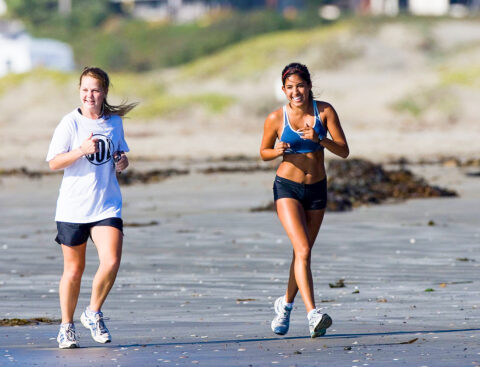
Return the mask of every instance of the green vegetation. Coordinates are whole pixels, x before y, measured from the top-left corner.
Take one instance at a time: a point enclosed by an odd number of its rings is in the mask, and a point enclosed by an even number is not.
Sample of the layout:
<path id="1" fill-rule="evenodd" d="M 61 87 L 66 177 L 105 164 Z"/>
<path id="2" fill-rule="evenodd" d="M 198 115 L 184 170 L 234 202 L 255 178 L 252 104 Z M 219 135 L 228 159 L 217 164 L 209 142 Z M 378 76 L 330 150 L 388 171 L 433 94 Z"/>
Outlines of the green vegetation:
<path id="1" fill-rule="evenodd" d="M 164 79 L 160 76 L 150 73 L 135 74 L 131 73 L 110 73 L 111 84 L 110 91 L 116 95 L 127 96 L 133 95 L 137 98 L 147 99 L 149 98 L 166 92 L 165 83 Z"/>
<path id="2" fill-rule="evenodd" d="M 77 39 L 69 40 L 74 48 L 77 60 L 81 64 L 87 64 L 94 60 L 96 64 L 101 65 L 110 70 L 116 70 L 145 71 L 184 64 L 213 53 L 241 41 L 266 33 L 294 28 L 295 24 L 286 20 L 277 13 L 263 12 L 250 13 L 252 14 L 236 13 L 228 13 L 219 18 L 208 21 L 181 25 L 161 24 L 150 24 L 137 20 L 113 19 L 106 23 L 96 32 L 86 32 L 81 35 L 81 41 Z"/>
<path id="3" fill-rule="evenodd" d="M 216 94 L 208 94 L 186 95 L 176 96 L 169 94 L 161 94 L 153 97 L 138 106 L 139 107 L 132 112 L 132 118 L 136 117 L 149 119 L 158 116 L 162 116 L 183 113 L 188 113 L 189 109 L 200 106 L 204 108 L 208 113 L 215 114 L 223 112 L 227 108 L 234 102 L 233 98 L 228 96 Z"/>
<path id="4" fill-rule="evenodd" d="M 395 111 L 409 114 L 414 117 L 417 118 L 421 116 L 429 110 L 437 110 L 448 116 L 455 116 L 455 111 L 459 104 L 457 97 L 447 88 L 438 86 L 430 88 L 411 94 L 409 94 L 395 103 L 391 106 Z"/>
<path id="5" fill-rule="evenodd" d="M 63 15 L 58 12 L 58 0 L 6 0 L 8 10 L 10 15 L 22 19 L 31 29 L 35 29 L 38 32 L 48 34 L 57 31 L 77 32 L 80 30 L 98 26 L 112 15 L 113 9 L 109 0 L 98 0 L 94 1 L 84 0 L 78 0 L 72 1 L 72 12 L 68 15 Z M 63 34 L 57 33 L 55 38 L 64 36 Z"/>
<path id="6" fill-rule="evenodd" d="M 0 95 L 1 95 L 10 89 L 17 87 L 27 80 L 46 81 L 60 85 L 61 85 L 74 81 L 73 77 L 69 74 L 56 71 L 47 70 L 43 69 L 35 69 L 34 71 L 26 73 L 14 74 L 15 73 L 8 74 L 0 79 Z"/>
<path id="7" fill-rule="evenodd" d="M 155 117 L 188 112 L 190 109 L 200 107 L 208 113 L 213 115 L 218 114 L 223 112 L 234 103 L 234 98 L 228 95 L 212 93 L 186 94 L 179 95 L 171 93 L 168 89 L 168 82 L 159 75 L 152 73 L 133 74 L 129 73 L 115 73 L 111 75 L 112 83 L 110 94 L 114 97 L 119 96 L 128 97 L 130 102 L 141 102 L 129 115 L 133 118 L 150 119 Z"/>
<path id="8" fill-rule="evenodd" d="M 21 18 L 34 36 L 56 38 L 73 45 L 77 65 L 97 65 L 113 71 L 141 72 L 184 64 L 213 53 L 238 42 L 252 38 L 258 35 L 284 30 L 307 29 L 326 23 L 316 13 L 308 8 L 291 19 L 287 19 L 277 12 L 261 10 L 247 12 L 233 11 L 223 11 L 194 23 L 184 24 L 153 23 L 132 19 L 117 9 L 107 0 L 99 0 L 95 1 L 81 0 L 72 1 L 72 12 L 68 15 L 62 15 L 57 12 L 58 0 L 7 0 L 8 8 L 12 16 Z"/>
<path id="9" fill-rule="evenodd" d="M 392 109 L 398 112 L 408 113 L 414 117 L 419 117 L 423 113 L 426 108 L 425 103 L 421 101 L 419 97 L 415 95 L 409 95 L 396 102 L 392 105 Z"/>
<path id="10" fill-rule="evenodd" d="M 331 26 L 318 27 L 310 30 L 295 30 L 272 33 L 241 42 L 227 48 L 220 52 L 213 55 L 201 58 L 182 67 L 182 74 L 186 77 L 195 77 L 206 78 L 228 72 L 228 78 L 236 80 L 253 75 L 261 75 L 263 71 L 271 66 L 273 61 L 279 59 L 288 59 L 296 56 L 304 50 L 313 45 L 317 48 L 328 48 L 328 52 L 318 52 L 326 57 L 318 60 L 321 65 L 313 65 L 313 67 L 319 66 L 328 68 L 331 64 L 331 56 L 342 54 L 341 61 L 346 61 L 357 55 L 353 50 L 347 51 L 339 44 L 332 41 L 351 29 L 348 23 L 338 23 Z M 336 66 L 340 62 L 337 58 Z"/>
<path id="11" fill-rule="evenodd" d="M 109 93 L 109 101 L 114 104 L 119 103 L 118 97 L 127 98 L 129 102 L 141 102 L 129 116 L 136 118 L 149 119 L 160 116 L 167 116 L 180 113 L 187 113 L 194 109 L 199 107 L 207 113 L 213 115 L 221 113 L 231 106 L 235 101 L 233 97 L 224 94 L 210 93 L 185 94 L 179 95 L 171 94 L 167 89 L 167 82 L 157 75 L 153 74 L 137 74 L 115 73 L 110 76 L 113 81 Z M 21 87 L 25 83 L 38 86 L 48 84 L 68 86 L 73 92 L 78 83 L 78 75 L 74 73 L 64 73 L 40 69 L 36 69 L 31 72 L 19 74 L 9 74 L 0 79 L 0 96 L 12 89 Z"/>
<path id="12" fill-rule="evenodd" d="M 477 65 L 470 65 L 462 68 L 453 70 L 451 69 L 446 69 L 441 72 L 441 81 L 442 85 L 448 86 L 453 85 L 458 85 L 471 87 L 480 88 L 480 67 Z"/>
<path id="13" fill-rule="evenodd" d="M 392 109 L 398 112 L 405 113 L 417 118 L 421 116 L 429 110 L 436 110 L 440 111 L 447 116 L 454 117 L 456 114 L 456 110 L 460 104 L 458 98 L 452 90 L 452 87 L 459 86 L 474 88 L 480 88 L 480 67 L 476 65 L 471 65 L 460 68 L 455 68 L 447 67 L 439 70 L 439 76 L 440 82 L 436 85 L 407 95 L 392 105 Z"/>

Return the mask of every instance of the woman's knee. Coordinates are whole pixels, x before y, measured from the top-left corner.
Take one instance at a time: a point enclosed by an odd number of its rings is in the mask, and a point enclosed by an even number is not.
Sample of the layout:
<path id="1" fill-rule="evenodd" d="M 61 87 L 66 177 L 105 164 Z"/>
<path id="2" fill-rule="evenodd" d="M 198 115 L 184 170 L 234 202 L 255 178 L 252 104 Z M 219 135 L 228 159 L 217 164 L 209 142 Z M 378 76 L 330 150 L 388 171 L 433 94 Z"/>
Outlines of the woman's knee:
<path id="1" fill-rule="evenodd" d="M 295 249 L 294 254 L 294 260 L 297 261 L 307 262 L 310 261 L 311 255 L 311 248 L 308 246 L 302 246 L 304 247 L 297 248 Z"/>
<path id="2" fill-rule="evenodd" d="M 77 282 L 81 281 L 82 276 L 84 271 L 84 265 L 80 264 L 76 265 L 65 266 L 63 274 L 63 278 L 69 281 Z"/>
<path id="3" fill-rule="evenodd" d="M 100 267 L 101 267 L 108 270 L 109 271 L 118 271 L 121 262 L 121 258 L 120 256 L 116 256 L 111 258 L 105 259 L 101 259 L 100 262 Z"/>

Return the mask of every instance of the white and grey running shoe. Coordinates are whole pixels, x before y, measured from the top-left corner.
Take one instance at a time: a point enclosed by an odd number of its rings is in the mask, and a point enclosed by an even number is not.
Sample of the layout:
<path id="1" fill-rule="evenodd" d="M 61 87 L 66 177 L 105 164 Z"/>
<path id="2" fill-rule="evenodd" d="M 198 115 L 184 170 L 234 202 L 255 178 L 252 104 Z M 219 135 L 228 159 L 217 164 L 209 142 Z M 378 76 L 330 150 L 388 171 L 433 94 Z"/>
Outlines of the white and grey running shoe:
<path id="1" fill-rule="evenodd" d="M 276 334 L 280 335 L 284 335 L 289 331 L 290 314 L 292 310 L 292 307 L 286 307 L 285 305 L 284 296 L 280 296 L 282 297 L 277 298 L 274 304 L 274 308 L 276 315 L 274 319 L 272 320 L 271 325 L 272 331 Z"/>
<path id="2" fill-rule="evenodd" d="M 79 339 L 76 335 L 74 323 L 65 323 L 61 324 L 59 332 L 57 337 L 57 341 L 59 344 L 59 348 L 63 349 L 67 349 L 76 348 L 80 347 L 79 343 Z"/>
<path id="3" fill-rule="evenodd" d="M 326 331 L 332 324 L 332 320 L 330 316 L 326 314 L 322 314 L 317 308 L 311 312 L 310 317 L 308 317 L 309 325 L 309 329 L 311 338 L 314 338 L 325 335 Z"/>
<path id="4" fill-rule="evenodd" d="M 85 327 L 91 331 L 92 338 L 99 343 L 107 343 L 111 342 L 111 336 L 104 322 L 103 317 L 103 312 L 99 311 L 90 316 L 86 309 L 82 314 L 80 319 L 82 323 Z"/>

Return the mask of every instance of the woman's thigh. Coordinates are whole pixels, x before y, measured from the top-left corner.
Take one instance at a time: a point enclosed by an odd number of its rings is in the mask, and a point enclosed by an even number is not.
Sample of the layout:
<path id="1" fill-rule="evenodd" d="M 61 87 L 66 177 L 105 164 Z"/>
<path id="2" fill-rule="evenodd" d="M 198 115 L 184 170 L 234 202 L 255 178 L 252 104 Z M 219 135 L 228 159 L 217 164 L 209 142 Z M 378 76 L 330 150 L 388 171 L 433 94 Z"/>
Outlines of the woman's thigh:
<path id="1" fill-rule="evenodd" d="M 99 256 L 100 260 L 105 259 L 120 259 L 121 255 L 123 240 L 123 233 L 117 228 L 110 226 L 95 226 L 91 228 L 91 237 L 97 249 Z"/>
<path id="2" fill-rule="evenodd" d="M 61 245 L 64 261 L 64 268 L 67 269 L 74 270 L 72 269 L 78 270 L 82 270 L 85 266 L 86 242 L 79 245 L 73 246 Z"/>
<path id="3" fill-rule="evenodd" d="M 275 201 L 278 216 L 287 234 L 290 239 L 295 250 L 304 248 L 309 246 L 307 222 L 305 212 L 300 202 L 297 200 L 289 198 L 282 198 Z"/>
<path id="4" fill-rule="evenodd" d="M 325 209 L 320 210 L 310 210 L 305 212 L 306 218 L 306 223 L 308 232 L 309 242 L 311 247 L 313 246 L 321 226 L 325 213 Z"/>

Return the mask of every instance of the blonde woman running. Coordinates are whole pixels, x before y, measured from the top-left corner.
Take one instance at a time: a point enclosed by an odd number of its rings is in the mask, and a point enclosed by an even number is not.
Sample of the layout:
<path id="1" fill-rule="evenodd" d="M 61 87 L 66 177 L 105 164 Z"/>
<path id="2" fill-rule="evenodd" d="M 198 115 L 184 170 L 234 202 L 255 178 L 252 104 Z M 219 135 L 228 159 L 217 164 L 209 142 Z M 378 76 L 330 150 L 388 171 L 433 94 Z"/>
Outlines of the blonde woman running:
<path id="1" fill-rule="evenodd" d="M 116 174 L 127 168 L 129 163 L 125 154 L 129 149 L 124 137 L 122 117 L 134 108 L 135 104 L 110 105 L 106 99 L 110 83 L 107 73 L 96 67 L 86 67 L 80 75 L 80 106 L 65 116 L 55 130 L 46 159 L 52 171 L 63 169 L 64 173 L 57 204 L 55 220 L 58 232 L 55 240 L 61 245 L 64 262 L 64 268 L 59 287 L 62 321 L 57 339 L 60 348 L 75 348 L 79 346 L 73 318 L 79 295 L 82 275 L 85 267 L 86 244 L 89 236 L 97 248 L 100 263 L 93 281 L 90 303 L 81 315 L 81 323 L 89 329 L 94 340 L 100 343 L 107 343 L 111 341 L 111 335 L 105 325 L 101 308 L 114 283 L 120 265 L 123 236 L 123 223 L 121 218 L 122 198 Z"/>

